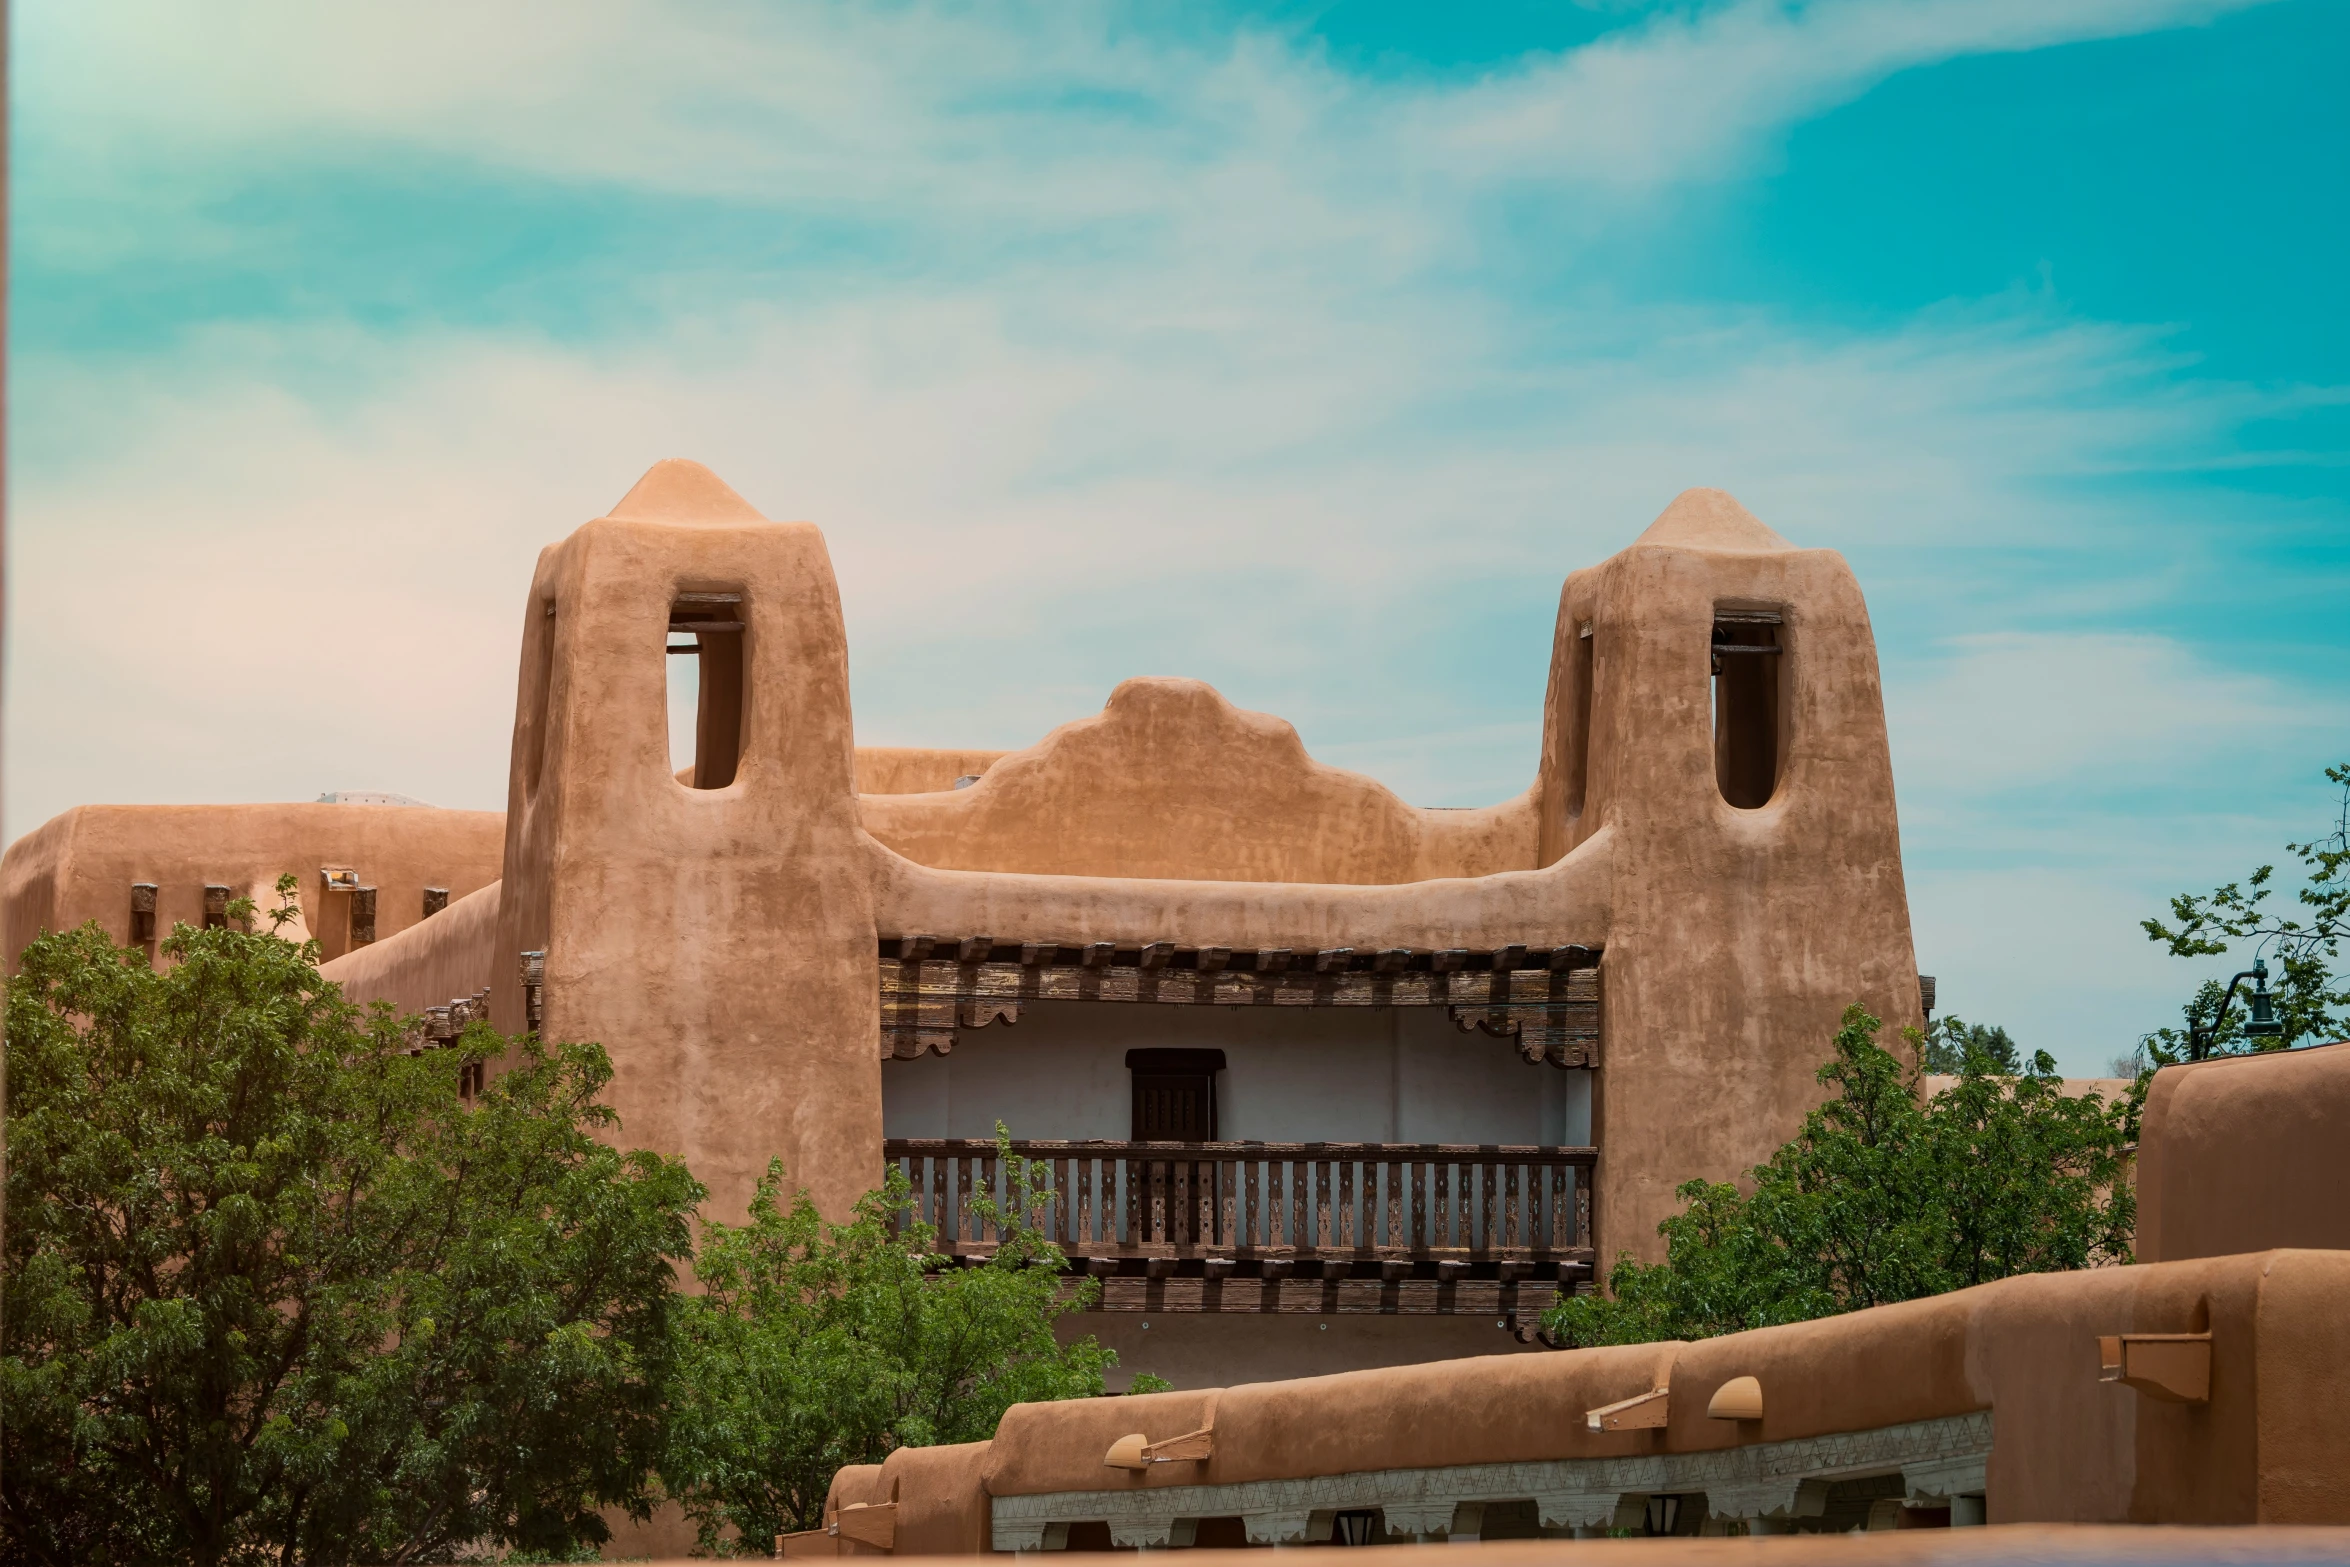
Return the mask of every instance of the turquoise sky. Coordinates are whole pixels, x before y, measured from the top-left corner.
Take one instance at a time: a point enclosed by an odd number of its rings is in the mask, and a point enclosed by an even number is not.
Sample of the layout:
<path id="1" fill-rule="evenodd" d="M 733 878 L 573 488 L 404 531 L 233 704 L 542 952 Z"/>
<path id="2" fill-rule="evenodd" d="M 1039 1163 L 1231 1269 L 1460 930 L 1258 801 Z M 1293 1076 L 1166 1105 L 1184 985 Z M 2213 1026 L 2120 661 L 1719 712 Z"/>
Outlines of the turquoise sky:
<path id="1" fill-rule="evenodd" d="M 1719 484 L 1796 542 L 1844 550 L 1869 594 L 1884 663 L 1920 961 L 1951 1006 L 2091 1071 L 2170 1014 L 2202 971 L 2159 958 L 2135 928 L 2166 893 L 2239 873 L 2323 825 L 2323 764 L 2350 758 L 2350 311 L 2350 9 L 2334 0 L 1817 0 L 1816 4 L 819 7 L 633 4 L 328 6 L 19 3 L 16 26 L 7 833 L 85 800 L 261 800 L 381 787 L 451 805 L 501 806 L 521 604 L 532 557 L 668 454 L 706 460 L 767 512 L 825 526 L 848 606 L 862 740 L 1020 746 L 1138 673 L 1199 675 L 1422 804 L 1485 803 L 1526 784 L 1559 579 L 1627 542 L 1682 487 Z"/>

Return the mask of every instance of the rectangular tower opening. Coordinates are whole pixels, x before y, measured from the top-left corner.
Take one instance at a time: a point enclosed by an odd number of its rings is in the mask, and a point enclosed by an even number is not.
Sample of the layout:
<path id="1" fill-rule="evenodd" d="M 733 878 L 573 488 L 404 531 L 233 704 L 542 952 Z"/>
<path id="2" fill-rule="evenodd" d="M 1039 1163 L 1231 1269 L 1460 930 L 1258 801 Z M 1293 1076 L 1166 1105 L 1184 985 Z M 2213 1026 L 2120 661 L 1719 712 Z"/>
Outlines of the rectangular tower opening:
<path id="1" fill-rule="evenodd" d="M 1714 757 L 1718 787 L 1726 803 L 1745 810 L 1765 806 L 1775 793 L 1779 769 L 1783 671 L 1782 616 L 1778 611 L 1716 608 L 1711 634 Z"/>
<path id="2" fill-rule="evenodd" d="M 695 592 L 678 594 L 670 613 L 666 639 L 670 765 L 680 781 L 699 789 L 722 789 L 734 782 L 739 766 L 747 696 L 745 677 L 743 599 L 738 592 Z"/>
<path id="3" fill-rule="evenodd" d="M 1591 744 L 1595 642 L 1592 623 L 1584 621 L 1579 628 L 1573 660 L 1572 683 L 1573 718 L 1570 742 L 1572 751 L 1565 806 L 1570 820 L 1580 817 L 1585 807 Z"/>

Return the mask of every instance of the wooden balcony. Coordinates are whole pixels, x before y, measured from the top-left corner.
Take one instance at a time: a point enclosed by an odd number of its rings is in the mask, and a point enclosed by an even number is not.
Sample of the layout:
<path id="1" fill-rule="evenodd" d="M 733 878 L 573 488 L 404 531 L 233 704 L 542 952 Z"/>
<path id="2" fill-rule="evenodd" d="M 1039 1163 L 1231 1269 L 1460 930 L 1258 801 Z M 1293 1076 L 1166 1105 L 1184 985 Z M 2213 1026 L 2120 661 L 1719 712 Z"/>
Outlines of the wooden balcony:
<path id="1" fill-rule="evenodd" d="M 1597 1150 L 1586 1147 L 1363 1143 L 1123 1142 L 1031 1140 L 1009 1144 L 1043 1179 L 1048 1198 L 1033 1219 L 1065 1253 L 1072 1270 L 1105 1278 L 1104 1310 L 1530 1313 L 1592 1275 L 1591 1184 Z M 1008 1195 L 995 1141 L 893 1138 L 884 1156 L 907 1176 L 914 1195 L 913 1219 L 933 1226 L 938 1250 L 966 1266 L 993 1256 L 999 1237 L 971 1207 L 974 1194 Z"/>

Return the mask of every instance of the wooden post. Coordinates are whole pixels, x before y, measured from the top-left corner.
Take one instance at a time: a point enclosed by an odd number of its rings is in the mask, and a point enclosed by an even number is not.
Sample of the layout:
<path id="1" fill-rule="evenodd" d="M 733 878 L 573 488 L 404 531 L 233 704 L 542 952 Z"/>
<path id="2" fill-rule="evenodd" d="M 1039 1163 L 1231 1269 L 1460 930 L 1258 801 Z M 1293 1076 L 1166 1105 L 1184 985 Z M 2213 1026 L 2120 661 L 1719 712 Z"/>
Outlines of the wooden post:
<path id="1" fill-rule="evenodd" d="M 1243 1216 L 1242 1244 L 1253 1247 L 1270 1244 L 1269 1236 L 1262 1225 L 1259 1193 L 1260 1171 L 1264 1161 L 1253 1157 L 1245 1160 L 1243 1177 L 1245 1186 Z"/>
<path id="2" fill-rule="evenodd" d="M 1481 1228 L 1478 1244 L 1481 1250 L 1490 1253 L 1498 1247 L 1498 1169 L 1489 1150 L 1484 1150 L 1479 1165 L 1479 1180 L 1482 1194 L 1481 1205 Z"/>
<path id="3" fill-rule="evenodd" d="M 1392 1248 L 1405 1244 L 1403 1206 L 1404 1167 L 1401 1160 L 1392 1158 L 1386 1162 L 1387 1208 L 1385 1245 Z"/>
<path id="4" fill-rule="evenodd" d="M 1073 1206 L 1070 1201 L 1070 1161 L 1065 1155 L 1055 1157 L 1052 1163 L 1053 1178 L 1054 1218 L 1049 1232 L 1057 1237 L 1058 1242 L 1065 1251 L 1075 1242 Z"/>
<path id="5" fill-rule="evenodd" d="M 1236 1225 L 1236 1160 L 1228 1158 L 1218 1162 L 1221 1205 L 1221 1226 L 1218 1238 L 1225 1247 L 1233 1247 L 1238 1236 Z"/>
<path id="6" fill-rule="evenodd" d="M 1287 1240 L 1293 1251 L 1310 1250 L 1311 1241 L 1307 1223 L 1307 1165 L 1303 1158 L 1294 1154 L 1287 1161 L 1288 1200 L 1289 1220 Z"/>
<path id="7" fill-rule="evenodd" d="M 1338 1228 L 1336 1244 L 1340 1250 L 1352 1252 L 1360 1249 L 1357 1238 L 1356 1185 L 1358 1157 L 1350 1155 L 1337 1160 L 1338 1200 Z"/>
<path id="8" fill-rule="evenodd" d="M 1331 1167 L 1328 1157 L 1316 1159 L 1314 1168 L 1316 1204 L 1313 1245 L 1318 1252 L 1328 1253 L 1333 1245 L 1331 1205 Z"/>
<path id="9" fill-rule="evenodd" d="M 1464 1250 L 1475 1245 L 1475 1235 L 1472 1208 L 1474 1166 L 1465 1157 L 1458 1166 L 1457 1193 L 1458 1202 L 1454 1246 Z"/>
<path id="10" fill-rule="evenodd" d="M 1404 1244 L 1415 1251 L 1429 1244 L 1429 1230 L 1427 1216 L 1427 1163 L 1423 1160 L 1414 1160 L 1411 1165 L 1411 1231 Z"/>
<path id="11" fill-rule="evenodd" d="M 972 1161 L 968 1156 L 957 1154 L 952 1157 L 956 1190 L 951 1234 L 954 1242 L 944 1249 L 952 1253 L 959 1252 L 963 1241 L 972 1183 Z"/>

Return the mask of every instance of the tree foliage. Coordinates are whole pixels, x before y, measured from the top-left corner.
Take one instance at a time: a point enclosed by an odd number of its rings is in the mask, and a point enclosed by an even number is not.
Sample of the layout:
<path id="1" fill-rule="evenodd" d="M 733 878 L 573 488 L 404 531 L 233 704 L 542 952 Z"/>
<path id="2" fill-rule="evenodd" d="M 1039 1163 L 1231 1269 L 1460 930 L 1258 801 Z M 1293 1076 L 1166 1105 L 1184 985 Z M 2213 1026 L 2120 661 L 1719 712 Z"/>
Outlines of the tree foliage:
<path id="1" fill-rule="evenodd" d="M 2160 1029 L 2142 1040 L 2142 1052 L 2157 1066 L 2187 1059 L 2193 1032 L 2207 1032 L 2212 1054 L 2236 1054 L 2335 1041 L 2350 1031 L 2350 988 L 2334 972 L 2341 942 L 2350 936 L 2350 763 L 2328 768 L 2325 777 L 2340 790 L 2333 826 L 2321 837 L 2285 846 L 2300 865 L 2302 882 L 2289 906 L 2270 903 L 2278 888 L 2275 865 L 2263 863 L 2241 882 L 2226 883 L 2207 895 L 2181 894 L 2170 899 L 2170 918 L 2141 921 L 2146 934 L 2173 956 L 2190 959 L 2226 956 L 2238 943 L 2253 942 L 2256 952 L 2276 957 L 2280 971 L 2272 995 L 2281 1033 L 2265 1038 L 2249 1038 L 2242 1029 L 2248 1013 L 2242 998 L 2221 1018 L 2227 986 L 2218 978 L 2204 980 L 2182 1008 L 2182 1027 Z"/>
<path id="2" fill-rule="evenodd" d="M 935 1252 L 931 1230 L 909 1220 L 912 1196 L 903 1173 L 893 1170 L 883 1191 L 867 1195 L 848 1224 L 827 1225 L 804 1193 L 784 1203 L 782 1167 L 771 1164 L 743 1226 L 709 1225 L 695 1266 L 704 1294 L 683 1304 L 678 1389 L 663 1479 L 697 1524 L 700 1549 L 722 1552 L 731 1540 L 762 1556 L 776 1534 L 817 1527 L 831 1480 L 844 1464 L 880 1462 L 894 1448 L 986 1439 L 1011 1403 L 1099 1395 L 1116 1357 L 1088 1336 L 1063 1346 L 1052 1331 L 1057 1319 L 1088 1304 L 1100 1285 L 1088 1278 L 1068 1297 L 1061 1295 L 1062 1256 L 1044 1228 L 1044 1171 L 1012 1152 L 1000 1126 L 998 1163 L 1006 1179 L 1006 1201 L 975 1192 L 971 1207 L 1000 1237 L 986 1265 L 958 1270 Z"/>
<path id="3" fill-rule="evenodd" d="M 681 1164 L 599 1142 L 612 1116 L 595 1102 L 611 1071 L 598 1046 L 545 1047 L 475 1028 L 457 1050 L 424 1052 L 385 1008 L 363 1015 L 318 973 L 315 951 L 251 929 L 251 903 L 238 900 L 232 929 L 173 931 L 160 972 L 92 926 L 36 940 L 8 991 L 10 1102 L 4 1339 L 0 1339 L 0 1554 L 36 1562 L 438 1562 L 484 1544 L 557 1555 L 608 1536 L 599 1508 L 642 1508 L 662 1426 L 676 1263 L 687 1256 L 698 1187 Z M 469 1108 L 458 1093 L 461 1063 L 503 1053 L 510 1065 Z"/>
<path id="4" fill-rule="evenodd" d="M 1751 1171 L 1751 1195 L 1730 1184 L 1690 1181 L 1677 1191 L 1688 1208 L 1660 1224 L 1667 1260 L 1647 1266 L 1624 1254 L 1610 1272 L 1610 1296 L 1563 1299 L 1544 1319 L 1553 1341 L 1585 1346 L 1703 1337 L 1927 1296 L 2017 1274 L 2078 1268 L 2128 1259 L 2136 1212 L 2123 1161 L 2135 1138 L 2140 1092 L 2110 1104 L 2095 1096 L 2066 1098 L 2050 1056 L 2040 1051 L 2021 1075 L 2011 1076 L 1984 1050 L 1968 1049 L 1958 1082 L 1921 1105 L 1917 1072 L 1876 1043 L 1881 1023 L 1857 1006 L 1848 1009 L 1820 1080 L 1837 1091 L 1770 1160 Z"/>
<path id="5" fill-rule="evenodd" d="M 974 1203 L 1002 1240 L 987 1266 L 937 1274 L 926 1229 L 892 1224 L 910 1205 L 902 1176 L 834 1227 L 771 1166 L 743 1226 L 710 1225 L 695 1260 L 690 1217 L 705 1194 L 680 1162 L 609 1146 L 616 1118 L 596 1100 L 612 1074 L 601 1048 L 505 1038 L 478 1024 L 453 1051 L 427 1050 L 386 1007 L 362 1014 L 318 973 L 316 948 L 276 937 L 292 910 L 290 876 L 271 932 L 255 934 L 249 901 L 231 904 L 231 930 L 173 930 L 160 972 L 92 927 L 36 940 L 7 992 L 11 1082 L 5 1318 L 0 1327 L 0 1562 L 414 1562 L 502 1552 L 511 1560 L 571 1560 L 608 1538 L 607 1508 L 644 1516 L 667 1483 L 714 1549 L 814 1523 L 835 1470 L 904 1446 L 985 1438 L 1011 1402 L 1098 1394 L 1115 1357 L 1088 1337 L 1062 1346 L 1053 1325 L 1089 1297 L 1061 1297 L 1060 1255 L 1040 1228 L 1044 1174 L 1003 1149 L 1007 1204 Z M 470 1103 L 459 1091 L 464 1066 L 496 1057 L 504 1070 Z M 676 1288 L 689 1260 L 705 1293 Z"/>
<path id="6" fill-rule="evenodd" d="M 2003 1027 L 1966 1023 L 1953 1013 L 1928 1026 L 1922 1037 L 1918 1051 L 1921 1068 L 1926 1074 L 1957 1075 L 1967 1071 L 1969 1055 L 1981 1056 L 1984 1070 L 2007 1075 L 2019 1075 L 2024 1067 L 2018 1046 Z"/>

